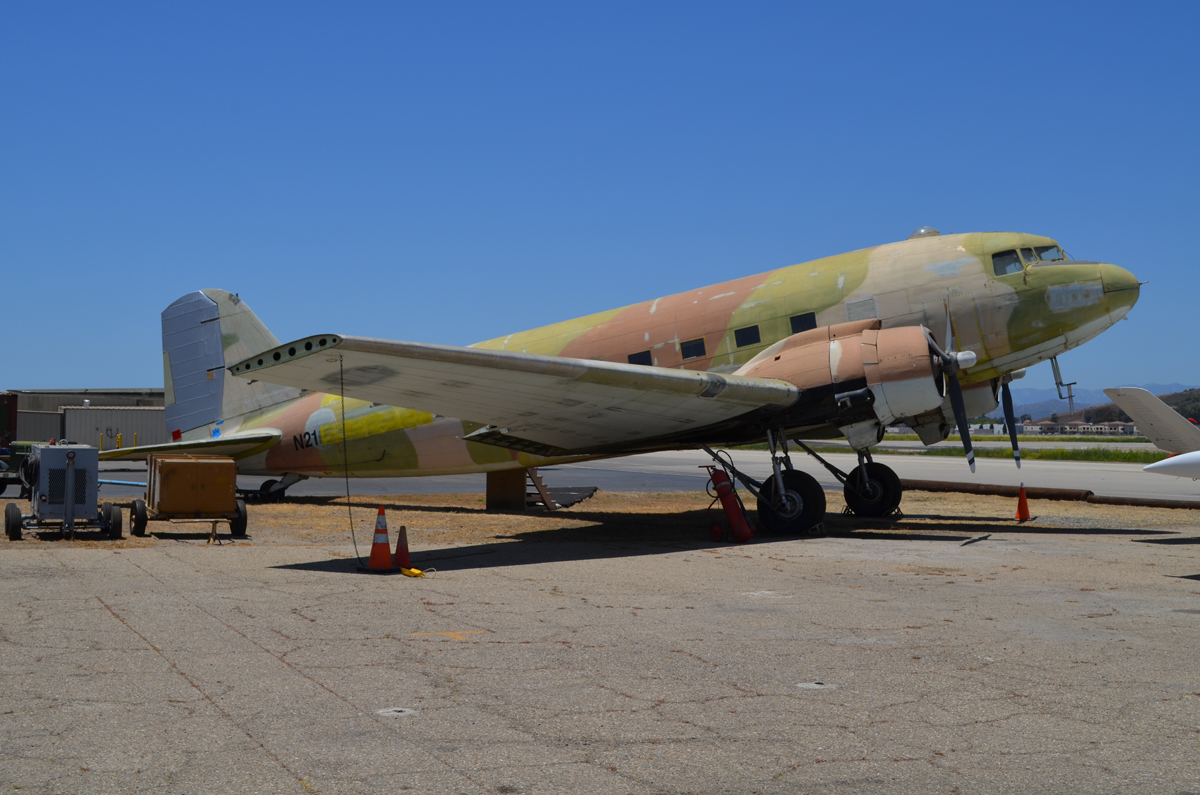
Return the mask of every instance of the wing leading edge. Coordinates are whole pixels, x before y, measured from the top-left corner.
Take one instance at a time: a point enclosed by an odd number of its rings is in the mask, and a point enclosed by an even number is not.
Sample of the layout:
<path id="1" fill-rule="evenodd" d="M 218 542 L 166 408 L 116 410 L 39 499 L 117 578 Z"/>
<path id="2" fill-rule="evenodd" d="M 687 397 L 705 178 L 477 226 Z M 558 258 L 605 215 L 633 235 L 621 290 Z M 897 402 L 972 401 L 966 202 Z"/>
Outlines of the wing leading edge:
<path id="1" fill-rule="evenodd" d="M 320 334 L 282 345 L 227 368 L 235 376 L 337 394 L 387 405 L 402 406 L 486 424 L 470 439 L 511 447 L 549 454 L 582 452 L 626 446 L 661 437 L 677 437 L 689 431 L 722 424 L 755 412 L 782 412 L 797 402 L 801 390 L 786 381 L 531 354 Z"/>

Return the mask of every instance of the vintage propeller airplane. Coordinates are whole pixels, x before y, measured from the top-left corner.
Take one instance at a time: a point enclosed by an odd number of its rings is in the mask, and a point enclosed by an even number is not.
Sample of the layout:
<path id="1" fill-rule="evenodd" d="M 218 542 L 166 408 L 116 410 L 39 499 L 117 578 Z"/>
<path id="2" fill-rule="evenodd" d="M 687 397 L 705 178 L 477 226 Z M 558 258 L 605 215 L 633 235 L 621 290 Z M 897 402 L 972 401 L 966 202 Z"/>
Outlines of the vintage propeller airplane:
<path id="1" fill-rule="evenodd" d="M 512 471 L 565 462 L 671 449 L 703 449 L 768 440 L 774 473 L 760 484 L 719 459 L 758 499 L 760 523 L 777 532 L 805 533 L 822 520 L 825 494 L 813 476 L 792 467 L 789 441 L 820 459 L 803 441 L 844 436 L 858 453 L 859 465 L 848 474 L 821 460 L 843 483 L 848 506 L 860 516 L 886 515 L 901 503 L 901 485 L 893 471 L 870 458 L 889 424 L 907 423 L 927 445 L 944 440 L 956 425 L 972 472 L 975 466 L 967 420 L 1003 405 L 1010 430 L 1015 424 L 1008 384 L 1028 367 L 1088 341 L 1125 316 L 1138 299 L 1139 283 L 1129 272 L 1112 264 L 1070 259 L 1051 238 L 1019 233 L 943 234 L 923 226 L 906 240 L 807 262 L 495 339 L 464 348 L 325 333 L 281 345 L 236 295 L 213 289 L 182 296 L 162 313 L 169 444 L 106 452 L 104 458 L 136 458 L 164 450 L 219 451 L 239 458 L 241 473 L 270 475 L 264 494 L 277 495 L 304 477 L 386 477 L 483 472 L 525 490 L 524 474 L 514 481 Z M 1011 445 L 1020 466 L 1015 429 Z"/>

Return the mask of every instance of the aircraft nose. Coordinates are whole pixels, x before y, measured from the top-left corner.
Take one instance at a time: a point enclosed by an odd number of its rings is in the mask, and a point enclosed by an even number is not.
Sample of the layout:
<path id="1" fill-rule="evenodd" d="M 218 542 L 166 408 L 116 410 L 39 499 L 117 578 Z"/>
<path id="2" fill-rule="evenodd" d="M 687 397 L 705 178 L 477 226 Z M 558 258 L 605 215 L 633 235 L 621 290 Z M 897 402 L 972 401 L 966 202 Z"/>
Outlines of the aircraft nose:
<path id="1" fill-rule="evenodd" d="M 1112 264 L 1105 263 L 1100 265 L 1100 273 L 1105 293 L 1131 291 L 1135 301 L 1140 289 L 1140 285 L 1136 277 L 1126 269 Z"/>

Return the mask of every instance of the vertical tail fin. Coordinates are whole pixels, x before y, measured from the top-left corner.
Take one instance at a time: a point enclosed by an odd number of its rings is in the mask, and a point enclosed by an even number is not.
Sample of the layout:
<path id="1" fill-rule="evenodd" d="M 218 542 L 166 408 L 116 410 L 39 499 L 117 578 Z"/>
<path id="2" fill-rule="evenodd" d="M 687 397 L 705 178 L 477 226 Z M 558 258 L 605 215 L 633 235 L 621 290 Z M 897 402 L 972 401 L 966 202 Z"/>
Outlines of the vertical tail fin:
<path id="1" fill-rule="evenodd" d="M 222 290 L 209 289 L 190 293 L 173 302 L 162 314 L 162 328 L 167 430 L 176 440 L 188 431 L 271 406 L 298 397 L 301 391 L 293 388 L 227 377 L 226 366 L 278 345 L 279 341 L 237 296 Z"/>

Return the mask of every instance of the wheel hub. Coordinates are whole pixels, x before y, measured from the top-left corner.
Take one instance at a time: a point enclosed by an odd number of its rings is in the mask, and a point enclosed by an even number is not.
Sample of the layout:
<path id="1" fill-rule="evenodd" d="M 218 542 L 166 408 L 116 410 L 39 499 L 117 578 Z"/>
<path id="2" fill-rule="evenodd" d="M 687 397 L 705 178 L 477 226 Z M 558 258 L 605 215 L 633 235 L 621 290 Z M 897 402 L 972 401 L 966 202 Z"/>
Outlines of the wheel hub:
<path id="1" fill-rule="evenodd" d="M 802 513 L 803 509 L 803 501 L 799 494 L 790 490 L 785 490 L 784 492 L 776 496 L 772 503 L 772 506 L 775 512 L 780 518 L 787 519 L 794 519 Z"/>
<path id="2" fill-rule="evenodd" d="M 873 503 L 879 501 L 883 494 L 882 484 L 869 479 L 859 485 L 859 493 L 864 501 Z"/>

